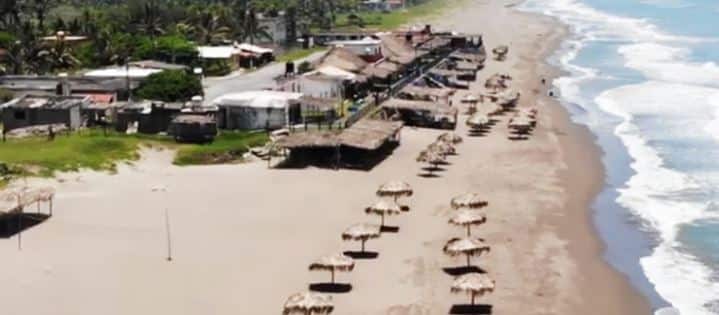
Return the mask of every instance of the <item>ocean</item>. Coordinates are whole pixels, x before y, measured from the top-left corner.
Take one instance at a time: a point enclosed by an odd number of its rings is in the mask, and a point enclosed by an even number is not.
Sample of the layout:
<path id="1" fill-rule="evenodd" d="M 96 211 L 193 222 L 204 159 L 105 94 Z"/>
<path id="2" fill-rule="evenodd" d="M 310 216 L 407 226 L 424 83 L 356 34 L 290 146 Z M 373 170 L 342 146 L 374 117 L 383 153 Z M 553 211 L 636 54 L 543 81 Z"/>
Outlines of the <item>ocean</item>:
<path id="1" fill-rule="evenodd" d="M 635 287 L 648 298 L 656 310 L 673 308 L 683 315 L 719 314 L 719 0 L 527 0 L 520 9 L 541 13 L 555 17 L 570 27 L 572 33 L 550 61 L 568 73 L 554 81 L 554 86 L 575 122 L 588 126 L 597 138 L 597 143 L 604 151 L 603 161 L 607 171 L 606 186 L 594 204 L 594 222 L 607 246 L 605 257 L 610 264 L 627 276 Z"/>

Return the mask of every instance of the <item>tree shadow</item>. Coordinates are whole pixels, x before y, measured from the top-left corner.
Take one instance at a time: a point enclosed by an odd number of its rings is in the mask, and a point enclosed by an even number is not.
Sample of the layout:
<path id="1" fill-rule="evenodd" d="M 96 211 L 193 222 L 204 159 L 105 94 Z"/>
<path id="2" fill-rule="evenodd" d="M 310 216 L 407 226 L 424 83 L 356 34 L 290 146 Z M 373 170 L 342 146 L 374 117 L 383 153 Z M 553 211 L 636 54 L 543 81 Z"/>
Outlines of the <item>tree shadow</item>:
<path id="1" fill-rule="evenodd" d="M 467 304 L 456 304 L 451 307 L 448 314 L 468 315 L 472 314 L 483 315 L 493 314 L 493 306 L 488 304 L 473 304 L 475 305 Z"/>
<path id="2" fill-rule="evenodd" d="M 324 293 L 349 293 L 352 289 L 352 285 L 343 283 L 314 283 L 309 285 L 309 290 L 312 291 Z"/>
<path id="3" fill-rule="evenodd" d="M 463 266 L 459 267 L 449 267 L 443 268 L 443 271 L 449 275 L 454 276 L 459 276 L 470 273 L 483 273 L 481 274 L 487 273 L 487 272 L 479 267 L 475 266 Z"/>
<path id="4" fill-rule="evenodd" d="M 354 259 L 360 260 L 364 260 L 375 259 L 379 256 L 379 252 L 367 251 L 344 251 L 343 254 Z"/>
<path id="5" fill-rule="evenodd" d="M 51 217 L 47 214 L 33 213 L 13 213 L 0 218 L 0 238 L 10 238 L 21 232 L 22 232 L 42 223 Z"/>

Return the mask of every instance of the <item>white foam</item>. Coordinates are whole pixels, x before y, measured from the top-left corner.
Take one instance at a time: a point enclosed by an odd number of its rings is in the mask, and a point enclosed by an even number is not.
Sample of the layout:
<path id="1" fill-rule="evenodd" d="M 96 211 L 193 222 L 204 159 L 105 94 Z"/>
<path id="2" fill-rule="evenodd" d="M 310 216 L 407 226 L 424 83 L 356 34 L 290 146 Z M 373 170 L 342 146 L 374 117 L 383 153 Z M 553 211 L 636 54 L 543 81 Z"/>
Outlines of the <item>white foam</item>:
<path id="1" fill-rule="evenodd" d="M 682 250 L 677 235 L 682 225 L 698 220 L 718 216 L 707 211 L 709 203 L 687 201 L 680 197 L 703 190 L 698 182 L 686 174 L 667 168 L 658 151 L 649 145 L 635 121 L 637 117 L 665 117 L 673 122 L 685 121 L 690 130 L 668 130 L 663 132 L 696 133 L 700 137 L 703 131 L 719 139 L 719 69 L 715 63 L 700 63 L 690 61 L 691 51 L 687 45 L 710 39 L 676 36 L 663 32 L 646 20 L 616 16 L 595 9 L 575 0 L 529 0 L 523 8 L 539 10 L 567 24 L 574 30 L 574 36 L 569 42 L 578 49 L 565 49 L 559 59 L 561 64 L 572 76 L 558 79 L 555 83 L 564 99 L 572 103 L 582 102 L 585 107 L 594 102 L 604 111 L 621 118 L 614 132 L 621 140 L 633 160 L 631 167 L 636 173 L 620 188 L 617 202 L 642 219 L 646 228 L 657 233 L 659 244 L 649 256 L 641 258 L 640 263 L 647 277 L 661 296 L 684 314 L 696 315 L 713 314 L 704 306 L 719 297 L 719 285 L 711 281 L 711 270 L 691 255 Z M 647 82 L 619 87 L 602 93 L 595 99 L 588 102 L 582 96 L 581 83 L 596 77 L 599 71 L 572 64 L 582 47 L 593 40 L 623 44 L 617 51 L 625 60 L 625 66 L 640 72 L 647 78 Z M 679 2 L 649 0 L 656 4 L 682 4 Z"/>
<path id="2" fill-rule="evenodd" d="M 682 95 L 701 98 L 701 88 L 684 85 L 660 82 L 647 82 L 639 84 L 623 86 L 604 92 L 595 100 L 602 110 L 622 118 L 622 122 L 615 128 L 615 133 L 622 141 L 633 160 L 631 167 L 636 173 L 619 192 L 617 202 L 644 220 L 646 227 L 658 233 L 659 243 L 651 255 L 641 259 L 640 263 L 649 279 L 655 286 L 656 291 L 684 314 L 711 314 L 703 305 L 719 296 L 719 283 L 711 283 L 711 271 L 694 257 L 681 251 L 676 239 L 680 227 L 696 220 L 716 216 L 707 211 L 708 203 L 693 202 L 671 197 L 678 196 L 703 188 L 686 174 L 666 168 L 660 155 L 642 137 L 639 129 L 634 123 L 635 117 L 640 115 L 669 116 L 675 115 L 679 119 L 692 119 L 698 104 L 686 108 L 678 107 L 685 104 Z"/>

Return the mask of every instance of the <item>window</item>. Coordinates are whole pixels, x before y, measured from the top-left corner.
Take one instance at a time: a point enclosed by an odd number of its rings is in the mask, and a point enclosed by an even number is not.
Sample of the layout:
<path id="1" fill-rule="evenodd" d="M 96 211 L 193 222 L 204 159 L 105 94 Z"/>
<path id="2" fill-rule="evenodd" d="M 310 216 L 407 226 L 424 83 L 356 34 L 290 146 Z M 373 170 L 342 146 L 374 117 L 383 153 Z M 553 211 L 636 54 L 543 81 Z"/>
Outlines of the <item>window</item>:
<path id="1" fill-rule="evenodd" d="M 17 120 L 25 120 L 26 118 L 26 114 L 24 110 L 15 110 L 14 113 L 14 118 Z"/>

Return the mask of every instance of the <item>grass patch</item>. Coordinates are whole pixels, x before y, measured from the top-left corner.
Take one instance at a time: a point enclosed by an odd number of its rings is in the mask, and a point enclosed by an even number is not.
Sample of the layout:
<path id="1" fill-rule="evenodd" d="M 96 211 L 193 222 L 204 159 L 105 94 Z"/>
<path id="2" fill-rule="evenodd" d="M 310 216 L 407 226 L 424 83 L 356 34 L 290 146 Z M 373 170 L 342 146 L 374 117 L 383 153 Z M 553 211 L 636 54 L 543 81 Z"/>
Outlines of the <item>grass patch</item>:
<path id="1" fill-rule="evenodd" d="M 426 0 L 425 2 L 408 8 L 404 10 L 396 10 L 388 13 L 378 12 L 361 12 L 357 14 L 364 22 L 366 28 L 382 30 L 393 30 L 417 19 L 440 15 L 446 10 L 462 2 L 464 0 Z M 338 16 L 337 23 L 337 28 L 352 28 L 347 18 L 350 14 L 343 14 Z"/>
<path id="2" fill-rule="evenodd" d="M 160 141 L 160 138 L 141 137 L 129 136 L 116 133 L 109 133 L 105 136 L 100 130 L 90 130 L 67 135 L 58 135 L 52 142 L 43 137 L 38 137 L 18 139 L 9 139 L 4 143 L 0 144 L 0 161 L 13 166 L 22 167 L 29 175 L 46 176 L 52 176 L 55 172 L 74 171 L 84 168 L 96 170 L 115 170 L 117 161 L 128 160 L 134 160 L 139 157 L 138 150 L 140 144 Z"/>
<path id="3" fill-rule="evenodd" d="M 305 58 L 314 53 L 322 51 L 326 48 L 322 47 L 314 47 L 307 49 L 291 49 L 284 53 L 280 55 L 276 58 L 276 61 L 281 62 L 285 62 L 294 61 L 300 59 Z"/>
<path id="4" fill-rule="evenodd" d="M 178 150 L 174 160 L 174 164 L 179 165 L 196 165 L 217 164 L 230 163 L 242 160 L 242 155 L 248 151 L 250 147 L 259 146 L 264 145 L 269 139 L 268 135 L 264 132 L 223 132 L 211 143 L 200 145 L 181 145 Z"/>

